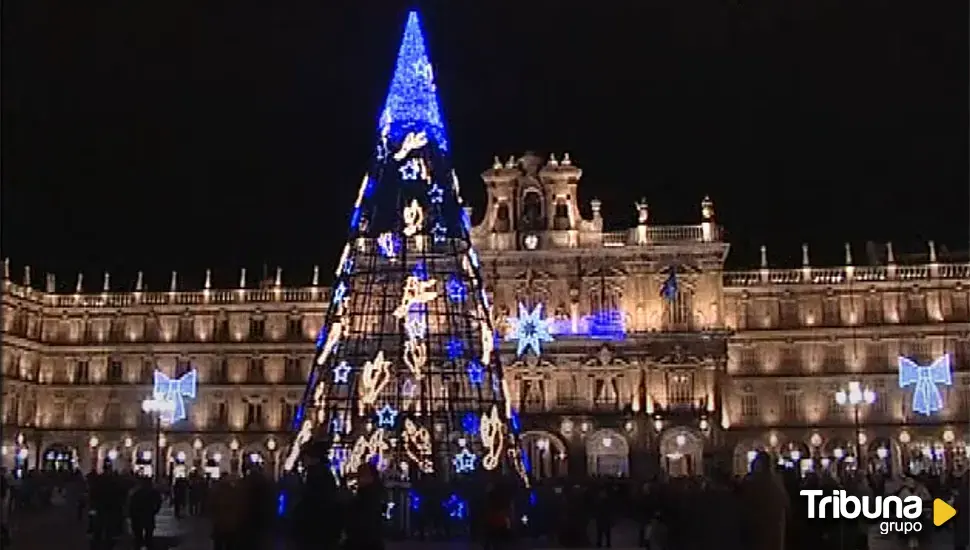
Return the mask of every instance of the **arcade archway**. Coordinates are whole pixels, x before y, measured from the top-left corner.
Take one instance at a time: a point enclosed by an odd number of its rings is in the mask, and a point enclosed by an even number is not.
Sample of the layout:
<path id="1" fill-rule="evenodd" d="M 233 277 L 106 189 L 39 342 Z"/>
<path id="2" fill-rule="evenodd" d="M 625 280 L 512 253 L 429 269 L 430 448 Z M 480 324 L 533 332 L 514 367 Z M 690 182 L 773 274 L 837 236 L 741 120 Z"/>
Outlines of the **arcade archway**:
<path id="1" fill-rule="evenodd" d="M 559 437 L 549 432 L 543 431 L 530 431 L 522 434 L 520 444 L 527 470 L 532 478 L 537 480 L 556 477 L 565 477 L 568 473 L 568 458 L 565 445 Z"/>
<path id="2" fill-rule="evenodd" d="M 228 446 L 222 443 L 213 443 L 206 446 L 203 455 L 203 472 L 205 476 L 216 479 L 229 472 L 231 468 L 231 462 L 232 452 Z"/>
<path id="3" fill-rule="evenodd" d="M 42 469 L 46 471 L 72 471 L 77 467 L 78 459 L 76 449 L 65 444 L 59 443 L 53 443 L 44 450 L 42 457 Z"/>
<path id="4" fill-rule="evenodd" d="M 660 440 L 660 459 L 663 470 L 671 477 L 687 477 L 697 475 L 703 472 L 703 450 L 704 442 L 702 437 L 692 430 L 684 427 L 675 427 L 664 432 Z"/>
<path id="5" fill-rule="evenodd" d="M 241 462 L 242 475 L 248 475 L 264 472 L 267 464 L 267 456 L 265 452 L 256 445 L 248 446 L 242 453 Z"/>
<path id="6" fill-rule="evenodd" d="M 618 477 L 628 477 L 630 472 L 629 445 L 624 436 L 612 429 L 602 429 L 590 435 L 586 441 L 587 464 L 587 470 L 590 475 Z"/>
<path id="7" fill-rule="evenodd" d="M 737 444 L 733 452 L 734 473 L 737 475 L 746 475 L 750 470 L 752 461 L 758 452 L 766 449 L 764 442 L 756 439 L 752 439 L 743 441 Z"/>
<path id="8" fill-rule="evenodd" d="M 171 445 L 168 452 L 168 461 L 167 466 L 169 475 L 174 479 L 187 477 L 192 468 L 193 459 L 195 452 L 190 443 L 186 442 L 178 442 Z"/>
<path id="9" fill-rule="evenodd" d="M 131 450 L 131 459 L 132 469 L 135 474 L 139 476 L 151 477 L 155 475 L 156 467 L 155 447 L 153 443 L 147 442 L 142 442 L 133 446 Z"/>

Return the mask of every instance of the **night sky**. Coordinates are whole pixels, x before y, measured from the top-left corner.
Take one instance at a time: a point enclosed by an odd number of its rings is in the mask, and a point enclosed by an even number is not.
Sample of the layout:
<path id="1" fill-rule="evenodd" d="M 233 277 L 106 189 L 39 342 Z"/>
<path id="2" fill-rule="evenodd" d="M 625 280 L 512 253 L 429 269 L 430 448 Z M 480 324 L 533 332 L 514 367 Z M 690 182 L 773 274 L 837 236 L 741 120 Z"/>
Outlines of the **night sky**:
<path id="1" fill-rule="evenodd" d="M 928 238 L 955 251 L 968 248 L 967 3 L 860 0 L 488 1 L 419 2 L 463 193 L 480 214 L 484 192 L 479 175 L 497 155 L 569 152 L 584 174 L 579 193 L 587 217 L 589 199 L 600 197 L 609 226 L 634 224 L 636 198 L 647 197 L 655 223 L 699 223 L 699 199 L 710 193 L 733 246 L 730 265 L 757 267 L 759 245 L 766 242 L 773 265 L 799 265 L 801 242 L 809 242 L 816 262 L 841 262 L 844 241 L 856 243 L 856 259 L 864 261 L 864 241 L 895 241 L 897 251 L 924 250 Z M 286 283 L 305 284 L 315 263 L 330 273 L 344 241 L 350 208 L 375 141 L 377 123 L 409 3 L 371 0 L 296 2 L 82 2 L 43 0 L 2 3 L 2 248 L 19 277 L 22 264 L 58 274 L 61 289 L 72 288 L 76 272 L 84 269 L 89 290 L 100 290 L 101 272 L 110 269 L 114 288 L 130 289 L 139 268 L 152 289 L 166 289 L 170 270 L 178 269 L 185 286 L 201 286 L 205 268 L 212 268 L 216 286 L 236 284 L 239 267 L 283 266 Z"/>

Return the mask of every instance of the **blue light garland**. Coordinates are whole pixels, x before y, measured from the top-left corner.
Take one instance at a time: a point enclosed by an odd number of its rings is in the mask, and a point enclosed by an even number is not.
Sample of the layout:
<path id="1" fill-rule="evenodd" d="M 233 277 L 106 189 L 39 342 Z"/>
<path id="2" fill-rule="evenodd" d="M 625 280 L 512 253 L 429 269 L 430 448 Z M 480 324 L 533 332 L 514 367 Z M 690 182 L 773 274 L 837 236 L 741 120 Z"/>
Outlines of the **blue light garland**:
<path id="1" fill-rule="evenodd" d="M 435 141 L 441 150 L 446 151 L 448 147 L 445 129 L 436 94 L 433 71 L 428 55 L 417 11 L 411 11 L 409 15 L 398 55 L 395 69 L 383 111 L 379 120 L 378 127 L 391 141 L 398 142 L 411 132 L 425 132 L 429 138 Z"/>

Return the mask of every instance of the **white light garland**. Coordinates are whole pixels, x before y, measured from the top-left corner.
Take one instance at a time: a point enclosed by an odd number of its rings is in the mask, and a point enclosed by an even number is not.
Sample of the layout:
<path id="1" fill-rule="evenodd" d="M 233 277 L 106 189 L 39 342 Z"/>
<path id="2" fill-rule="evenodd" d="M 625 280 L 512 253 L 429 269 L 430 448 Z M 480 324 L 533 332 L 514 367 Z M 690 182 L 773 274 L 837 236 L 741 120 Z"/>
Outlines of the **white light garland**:
<path id="1" fill-rule="evenodd" d="M 316 361 L 317 365 L 324 365 L 327 359 L 339 342 L 342 336 L 343 325 L 341 321 L 335 321 L 332 325 L 322 350 Z"/>
<path id="2" fill-rule="evenodd" d="M 417 150 L 427 145 L 428 141 L 425 131 L 417 134 L 411 132 L 406 136 L 399 151 L 394 154 L 393 158 L 397 161 L 403 160 L 412 151 Z"/>
<path id="3" fill-rule="evenodd" d="M 431 279 L 424 281 L 413 275 L 408 277 L 405 283 L 400 305 L 393 312 L 394 317 L 401 319 L 405 318 L 412 305 L 419 305 L 427 303 L 437 298 L 438 293 L 433 290 L 437 280 Z"/>
<path id="4" fill-rule="evenodd" d="M 403 232 L 406 236 L 413 236 L 420 232 L 424 223 L 424 215 L 422 207 L 417 200 L 412 200 L 410 204 L 404 208 L 403 216 L 405 225 Z"/>
<path id="5" fill-rule="evenodd" d="M 424 340 L 412 338 L 405 342 L 403 353 L 403 360 L 418 380 L 422 379 L 424 375 L 422 370 L 427 362 L 427 346 Z"/>
<path id="6" fill-rule="evenodd" d="M 494 350 L 494 338 L 493 333 L 486 319 L 480 319 L 479 322 L 482 350 L 481 361 L 483 365 L 488 366 L 491 364 L 491 357 Z"/>
<path id="7" fill-rule="evenodd" d="M 416 397 L 418 386 L 410 378 L 405 380 L 400 391 L 403 398 L 402 406 L 402 410 L 408 410 L 416 404 L 420 406 L 420 403 Z M 420 415 L 420 410 L 415 410 L 416 415 Z"/>
<path id="8" fill-rule="evenodd" d="M 379 351 L 373 360 L 366 362 L 361 371 L 359 385 L 359 415 L 365 415 L 366 407 L 373 406 L 376 402 L 377 398 L 391 377 L 389 369 L 390 362 L 384 359 L 384 351 Z"/>
<path id="9" fill-rule="evenodd" d="M 419 427 L 410 419 L 406 419 L 404 423 L 403 439 L 405 452 L 411 460 L 415 462 L 424 473 L 433 473 L 434 467 L 432 457 L 431 435 L 427 428 L 423 426 Z"/>
<path id="10" fill-rule="evenodd" d="M 291 471 L 299 457 L 302 445 L 309 441 L 312 436 L 313 424 L 312 420 L 305 420 L 292 445 L 289 453 L 284 463 L 284 470 Z"/>
<path id="11" fill-rule="evenodd" d="M 483 467 L 487 470 L 493 470 L 498 466 L 503 447 L 504 435 L 504 424 L 499 416 L 497 407 L 493 405 L 489 413 L 482 415 L 480 425 L 480 432 L 483 444 L 484 454 L 482 461 Z"/>
<path id="12" fill-rule="evenodd" d="M 382 462 L 384 453 L 390 448 L 384 439 L 384 429 L 378 429 L 371 433 L 369 438 L 363 435 L 358 438 L 354 446 L 346 463 L 345 473 L 356 473 L 359 469 L 361 465 L 369 461 L 376 456 L 378 459 L 378 465 Z"/>

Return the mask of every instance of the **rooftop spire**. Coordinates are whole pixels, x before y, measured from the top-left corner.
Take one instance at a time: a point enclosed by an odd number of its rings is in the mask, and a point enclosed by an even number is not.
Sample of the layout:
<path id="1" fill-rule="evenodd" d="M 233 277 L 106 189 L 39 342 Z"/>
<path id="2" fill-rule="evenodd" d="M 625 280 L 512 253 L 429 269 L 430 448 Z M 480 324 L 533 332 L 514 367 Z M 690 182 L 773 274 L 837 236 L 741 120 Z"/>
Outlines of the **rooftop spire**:
<path id="1" fill-rule="evenodd" d="M 436 141 L 439 149 L 448 150 L 444 125 L 436 93 L 433 70 L 428 54 L 417 10 L 409 13 L 397 58 L 394 72 L 378 126 L 382 136 L 398 142 L 407 132 L 425 132 L 428 138 Z"/>

